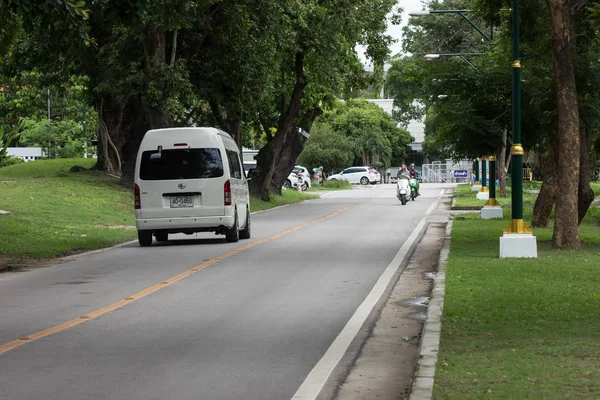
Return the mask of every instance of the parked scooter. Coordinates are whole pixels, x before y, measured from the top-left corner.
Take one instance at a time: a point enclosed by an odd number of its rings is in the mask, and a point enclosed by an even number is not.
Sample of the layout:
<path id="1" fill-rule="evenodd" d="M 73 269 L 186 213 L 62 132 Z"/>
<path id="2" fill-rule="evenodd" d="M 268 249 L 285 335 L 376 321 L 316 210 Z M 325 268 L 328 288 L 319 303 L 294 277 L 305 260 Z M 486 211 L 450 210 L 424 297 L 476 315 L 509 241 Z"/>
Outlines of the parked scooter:
<path id="1" fill-rule="evenodd" d="M 397 196 L 400 201 L 401 201 L 402 205 L 406 205 L 406 204 L 411 192 L 411 189 L 409 185 L 409 176 L 403 175 L 402 175 L 398 177 L 397 186 Z"/>

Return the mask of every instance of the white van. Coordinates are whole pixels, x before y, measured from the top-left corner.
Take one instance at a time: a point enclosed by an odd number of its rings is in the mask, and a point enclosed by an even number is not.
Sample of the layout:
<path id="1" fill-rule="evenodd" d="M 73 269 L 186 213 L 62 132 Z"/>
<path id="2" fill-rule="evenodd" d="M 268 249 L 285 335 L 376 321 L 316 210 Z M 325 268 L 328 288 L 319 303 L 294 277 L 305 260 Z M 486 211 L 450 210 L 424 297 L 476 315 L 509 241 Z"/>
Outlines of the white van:
<path id="1" fill-rule="evenodd" d="M 151 246 L 153 234 L 158 242 L 168 241 L 168 233 L 179 233 L 214 232 L 225 235 L 228 242 L 237 242 L 239 238 L 248 239 L 251 234 L 249 192 L 237 145 L 228 133 L 214 128 L 169 128 L 148 131 L 143 139 L 138 152 L 135 169 L 134 186 L 136 225 L 138 232 L 138 238 L 140 246 Z"/>

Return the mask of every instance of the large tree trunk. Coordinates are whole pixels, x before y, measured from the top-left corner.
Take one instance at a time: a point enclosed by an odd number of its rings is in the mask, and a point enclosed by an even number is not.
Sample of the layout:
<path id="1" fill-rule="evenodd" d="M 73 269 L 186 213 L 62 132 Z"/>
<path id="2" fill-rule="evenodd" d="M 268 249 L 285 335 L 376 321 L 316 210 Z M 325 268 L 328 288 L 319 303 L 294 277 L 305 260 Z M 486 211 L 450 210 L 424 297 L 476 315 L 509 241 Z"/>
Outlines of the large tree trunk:
<path id="1" fill-rule="evenodd" d="M 590 185 L 591 177 L 591 169 L 589 147 L 591 136 L 591 130 L 589 126 L 582 121 L 580 128 L 580 165 L 578 206 L 578 223 L 580 225 L 590 206 L 594 200 L 595 196 L 594 192 Z"/>
<path id="2" fill-rule="evenodd" d="M 150 129 L 166 128 L 172 125 L 168 112 L 142 104 L 141 98 L 137 96 L 121 100 L 108 96 L 104 96 L 101 102 L 99 117 L 100 134 L 102 146 L 102 153 L 99 157 L 99 163 L 105 171 L 120 176 L 123 184 L 129 187 L 133 183 L 135 164 L 139 147 L 144 134 Z"/>
<path id="3" fill-rule="evenodd" d="M 575 250 L 580 249 L 580 239 L 578 227 L 578 195 L 580 160 L 580 145 L 578 99 L 576 90 L 574 66 L 574 44 L 575 39 L 574 18 L 572 7 L 569 0 L 547 0 L 550 12 L 552 36 L 552 48 L 554 61 L 555 81 L 557 95 L 559 152 L 558 163 L 558 179 L 561 184 L 561 195 L 556 197 L 556 203 L 555 222 L 552 241 L 552 245 L 554 249 Z"/>
<path id="4" fill-rule="evenodd" d="M 270 193 L 281 193 L 281 187 L 292 169 L 297 157 L 302 150 L 303 144 L 294 126 L 301 113 L 301 102 L 307 82 L 304 73 L 304 52 L 300 51 L 295 56 L 296 82 L 287 108 L 280 116 L 276 133 L 272 139 L 260 150 L 256 157 L 257 163 L 257 175 L 252 181 L 251 189 L 253 194 L 258 195 L 265 201 L 269 201 Z"/>
<path id="5" fill-rule="evenodd" d="M 586 102 L 590 95 L 595 96 L 595 89 L 596 85 L 592 82 L 594 78 L 595 73 L 592 69 L 592 63 L 590 59 L 590 50 L 595 39 L 595 30 L 590 26 L 589 17 L 587 9 L 580 7 L 577 16 L 577 49 L 578 61 L 576 64 L 576 79 L 579 98 L 583 99 L 580 105 L 580 165 L 579 186 L 578 209 L 578 220 L 580 225 L 594 199 L 594 193 L 590 186 L 590 182 L 592 178 L 592 169 L 590 159 L 590 146 L 592 134 L 592 123 L 589 121 L 595 117 L 594 112 L 585 112 L 586 106 Z"/>
<path id="6" fill-rule="evenodd" d="M 547 153 L 542 156 L 541 165 L 543 183 L 539 194 L 534 205 L 532 221 L 531 223 L 532 227 L 548 227 L 549 225 L 552 210 L 554 206 L 558 189 L 558 182 L 557 178 L 558 172 L 557 162 L 558 154 L 558 145 L 555 139 L 549 143 L 549 147 Z"/>

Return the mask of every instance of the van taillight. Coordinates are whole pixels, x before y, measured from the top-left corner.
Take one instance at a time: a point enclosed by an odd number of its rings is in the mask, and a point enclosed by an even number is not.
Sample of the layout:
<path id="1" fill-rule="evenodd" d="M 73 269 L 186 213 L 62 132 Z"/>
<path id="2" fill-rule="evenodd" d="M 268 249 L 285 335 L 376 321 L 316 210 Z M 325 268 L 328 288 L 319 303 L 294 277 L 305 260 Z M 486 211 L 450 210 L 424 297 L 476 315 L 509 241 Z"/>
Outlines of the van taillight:
<path id="1" fill-rule="evenodd" d="M 141 209 L 141 204 L 140 189 L 138 185 L 136 184 L 134 184 L 134 195 L 135 209 Z"/>
<path id="2" fill-rule="evenodd" d="M 224 205 L 227 206 L 231 206 L 232 204 L 232 200 L 231 185 L 230 180 L 227 180 L 224 185 Z"/>

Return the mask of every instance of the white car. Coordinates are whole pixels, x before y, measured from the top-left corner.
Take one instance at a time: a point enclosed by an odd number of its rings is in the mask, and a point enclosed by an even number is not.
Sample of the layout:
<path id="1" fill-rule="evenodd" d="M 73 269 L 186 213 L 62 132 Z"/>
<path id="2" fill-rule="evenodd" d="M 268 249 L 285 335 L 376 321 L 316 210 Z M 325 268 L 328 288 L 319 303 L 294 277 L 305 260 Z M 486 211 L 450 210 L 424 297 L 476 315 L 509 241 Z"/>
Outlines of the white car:
<path id="1" fill-rule="evenodd" d="M 308 171 L 305 167 L 301 166 L 295 166 L 284 183 L 284 188 L 288 189 L 291 188 L 297 188 L 298 186 L 299 177 L 303 178 L 302 179 L 302 183 L 301 187 L 302 191 L 304 191 L 311 187 L 310 175 Z"/>
<path id="2" fill-rule="evenodd" d="M 347 168 L 340 173 L 329 176 L 326 180 L 345 180 L 353 184 L 359 184 L 363 185 L 374 184 L 378 183 L 380 180 L 380 174 L 375 170 L 370 167 L 366 166 L 358 166 L 354 167 Z"/>
<path id="3" fill-rule="evenodd" d="M 372 167 L 370 167 L 371 171 L 375 174 L 376 180 L 375 182 L 370 182 L 373 184 L 381 182 L 381 176 L 378 170 Z"/>

